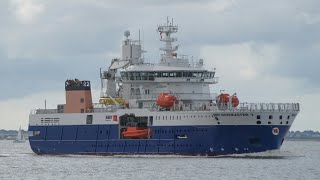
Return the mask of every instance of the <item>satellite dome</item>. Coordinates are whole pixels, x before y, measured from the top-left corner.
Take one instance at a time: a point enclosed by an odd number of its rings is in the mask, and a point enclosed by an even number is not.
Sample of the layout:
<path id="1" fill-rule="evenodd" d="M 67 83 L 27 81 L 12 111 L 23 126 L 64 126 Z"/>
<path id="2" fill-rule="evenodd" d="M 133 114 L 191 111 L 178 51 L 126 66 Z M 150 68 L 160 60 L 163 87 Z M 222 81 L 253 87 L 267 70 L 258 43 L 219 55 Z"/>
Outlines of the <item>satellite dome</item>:
<path id="1" fill-rule="evenodd" d="M 125 38 L 126 37 L 129 37 L 130 35 L 130 31 L 128 30 L 127 29 L 124 33 Z"/>
<path id="2" fill-rule="evenodd" d="M 202 65 L 204 64 L 204 60 L 203 59 L 199 59 L 199 64 Z"/>

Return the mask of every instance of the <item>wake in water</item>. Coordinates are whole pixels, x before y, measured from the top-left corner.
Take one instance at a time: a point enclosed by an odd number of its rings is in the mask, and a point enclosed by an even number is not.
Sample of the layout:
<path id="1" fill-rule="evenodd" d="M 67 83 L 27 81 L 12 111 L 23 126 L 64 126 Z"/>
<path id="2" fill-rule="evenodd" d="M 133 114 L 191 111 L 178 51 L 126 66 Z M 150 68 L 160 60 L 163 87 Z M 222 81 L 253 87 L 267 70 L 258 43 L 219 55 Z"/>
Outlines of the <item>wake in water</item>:
<path id="1" fill-rule="evenodd" d="M 287 159 L 291 158 L 302 157 L 303 156 L 297 155 L 289 151 L 272 150 L 270 151 L 262 152 L 258 153 L 238 154 L 223 155 L 215 156 L 198 156 L 178 155 L 152 155 L 154 154 L 146 155 L 147 154 L 141 155 L 137 154 L 127 155 L 111 155 L 107 156 L 99 155 L 76 155 L 72 154 L 56 155 L 40 155 L 42 156 L 53 157 L 57 157 L 78 158 L 221 158 L 242 159 Z"/>
<path id="2" fill-rule="evenodd" d="M 0 154 L 0 158 L 5 157 L 14 157 L 27 156 L 34 155 L 34 153 L 12 153 L 10 154 L 6 153 L 2 153 L 4 154 Z"/>
<path id="3" fill-rule="evenodd" d="M 227 155 L 217 156 L 214 158 L 231 158 L 248 159 L 287 159 L 292 158 L 303 157 L 300 155 L 296 155 L 293 153 L 289 151 L 271 150 L 270 151 L 255 153 L 241 154 Z"/>
<path id="4" fill-rule="evenodd" d="M 0 154 L 0 158 L 3 157 L 9 157 L 11 155 L 9 154 Z"/>

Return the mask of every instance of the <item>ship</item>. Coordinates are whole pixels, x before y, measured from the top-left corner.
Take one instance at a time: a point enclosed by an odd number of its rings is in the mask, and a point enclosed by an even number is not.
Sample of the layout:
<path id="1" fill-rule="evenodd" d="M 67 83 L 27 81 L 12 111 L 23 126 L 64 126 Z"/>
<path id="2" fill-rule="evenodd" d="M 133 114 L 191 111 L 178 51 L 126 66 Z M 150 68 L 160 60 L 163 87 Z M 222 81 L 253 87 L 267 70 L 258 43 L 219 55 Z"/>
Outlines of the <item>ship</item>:
<path id="1" fill-rule="evenodd" d="M 140 39 L 136 40 L 130 39 L 130 31 L 125 31 L 122 46 L 122 57 L 112 59 L 108 68 L 100 68 L 101 91 L 100 98 L 95 104 L 92 100 L 91 85 L 89 80 L 67 79 L 64 83 L 66 101 L 65 104 L 58 104 L 56 109 L 40 109 L 32 110 L 29 116 L 29 141 L 32 151 L 39 155 L 83 154 L 88 155 L 175 155 L 198 156 L 211 156 L 261 152 L 279 149 L 283 143 L 286 135 L 300 110 L 299 103 L 253 103 L 241 102 L 236 93 L 229 93 L 222 91 L 214 93 L 211 89 L 219 80 L 215 68 L 207 68 L 204 59 L 194 60 L 185 55 L 178 54 L 177 38 L 172 35 L 178 31 L 178 26 L 167 19 L 166 23 L 159 25 L 156 30 L 159 34 L 159 40 L 165 45 L 160 48 L 161 52 L 159 63 L 147 63 L 144 57 L 145 52 Z"/>

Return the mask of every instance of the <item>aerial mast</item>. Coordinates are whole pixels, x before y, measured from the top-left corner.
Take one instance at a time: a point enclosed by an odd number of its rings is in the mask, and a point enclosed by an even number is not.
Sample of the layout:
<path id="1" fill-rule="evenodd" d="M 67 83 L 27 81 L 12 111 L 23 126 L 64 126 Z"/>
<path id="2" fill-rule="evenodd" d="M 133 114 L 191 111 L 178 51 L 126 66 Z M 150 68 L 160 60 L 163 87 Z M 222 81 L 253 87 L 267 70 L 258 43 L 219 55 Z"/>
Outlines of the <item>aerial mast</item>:
<path id="1" fill-rule="evenodd" d="M 170 24 L 169 19 L 167 16 L 167 23 L 163 25 L 159 25 L 157 30 L 160 34 L 160 41 L 164 42 L 165 44 L 165 46 L 159 49 L 165 52 L 162 54 L 161 63 L 170 63 L 170 59 L 171 60 L 177 57 L 177 53 L 174 52 L 178 50 L 178 46 L 173 47 L 171 43 L 177 41 L 177 38 L 172 38 L 171 35 L 172 34 L 177 32 L 178 30 L 178 26 L 173 24 L 173 18 Z"/>

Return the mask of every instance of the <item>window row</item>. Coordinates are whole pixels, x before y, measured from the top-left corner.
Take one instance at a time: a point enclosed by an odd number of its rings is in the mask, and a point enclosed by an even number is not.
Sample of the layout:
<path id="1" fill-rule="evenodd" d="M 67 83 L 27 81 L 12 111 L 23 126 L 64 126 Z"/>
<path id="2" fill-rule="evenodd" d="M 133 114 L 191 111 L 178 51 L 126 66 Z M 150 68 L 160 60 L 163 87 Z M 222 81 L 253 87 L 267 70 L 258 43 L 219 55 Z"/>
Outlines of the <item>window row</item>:
<path id="1" fill-rule="evenodd" d="M 259 119 L 256 123 L 257 124 L 261 124 L 262 123 Z M 268 124 L 272 124 L 271 121 L 268 121 Z M 286 124 L 289 124 L 289 121 L 286 121 Z M 281 124 L 283 124 L 282 120 L 280 123 Z"/>
<path id="2" fill-rule="evenodd" d="M 257 115 L 257 119 L 261 119 L 261 115 Z M 269 115 L 269 119 L 273 119 L 273 115 Z M 283 118 L 282 114 L 281 116 L 280 114 L 279 119 L 282 120 Z M 290 115 L 288 115 L 287 117 L 288 121 L 290 119 Z"/>
<path id="3" fill-rule="evenodd" d="M 208 130 L 204 128 L 199 128 L 195 129 L 190 130 L 192 129 L 190 129 L 186 130 L 188 129 L 183 130 L 179 129 L 175 130 L 154 130 L 155 134 L 164 134 L 178 132 L 176 133 L 186 132 L 184 133 L 189 132 L 207 132 Z"/>
<path id="4" fill-rule="evenodd" d="M 203 78 L 213 78 L 215 74 L 214 72 L 121 72 L 121 76 L 123 79 L 130 80 L 154 80 L 154 78 L 159 77 L 184 77 Z"/>
<path id="5" fill-rule="evenodd" d="M 209 115 L 186 115 L 182 116 L 155 116 L 155 120 L 181 120 L 183 118 L 206 118 L 215 117 L 212 115 L 213 116 Z M 216 120 L 218 120 L 217 118 L 216 116 Z"/>

